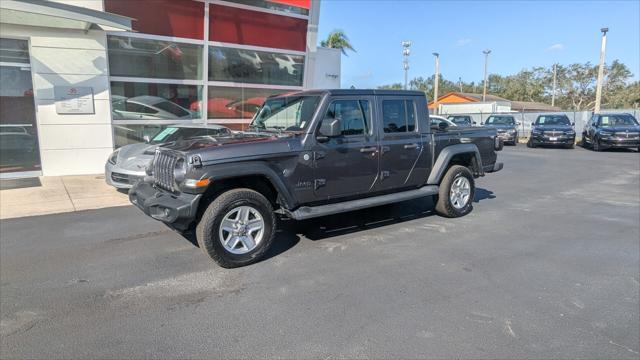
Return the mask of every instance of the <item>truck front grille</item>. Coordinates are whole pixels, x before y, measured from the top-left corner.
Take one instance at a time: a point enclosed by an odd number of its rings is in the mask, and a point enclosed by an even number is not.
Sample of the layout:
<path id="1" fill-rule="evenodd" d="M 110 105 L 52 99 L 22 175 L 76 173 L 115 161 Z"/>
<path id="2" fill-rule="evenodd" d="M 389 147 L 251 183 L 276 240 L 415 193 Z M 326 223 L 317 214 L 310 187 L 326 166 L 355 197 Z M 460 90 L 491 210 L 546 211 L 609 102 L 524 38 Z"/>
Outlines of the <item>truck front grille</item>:
<path id="1" fill-rule="evenodd" d="M 154 184 L 158 187 L 174 192 L 176 191 L 174 177 L 174 171 L 178 158 L 173 154 L 161 151 L 157 149 L 153 163 L 153 170 Z"/>

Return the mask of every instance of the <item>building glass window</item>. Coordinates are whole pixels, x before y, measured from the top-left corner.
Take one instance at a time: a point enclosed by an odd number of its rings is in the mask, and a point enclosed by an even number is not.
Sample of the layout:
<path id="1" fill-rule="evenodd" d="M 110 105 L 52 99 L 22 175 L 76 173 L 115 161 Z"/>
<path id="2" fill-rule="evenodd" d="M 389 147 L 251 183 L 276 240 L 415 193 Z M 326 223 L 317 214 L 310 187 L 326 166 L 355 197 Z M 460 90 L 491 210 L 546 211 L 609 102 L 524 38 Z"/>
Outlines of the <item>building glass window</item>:
<path id="1" fill-rule="evenodd" d="M 108 49 L 110 76 L 176 79 L 200 79 L 201 75 L 203 46 L 199 45 L 179 43 L 160 40 L 145 39 L 117 36 L 108 36 Z"/>
<path id="2" fill-rule="evenodd" d="M 209 36 L 211 41 L 215 41 L 238 44 L 302 51 L 306 51 L 307 20 L 291 17 L 219 5 L 211 5 L 210 12 Z"/>
<path id="3" fill-rule="evenodd" d="M 310 0 L 240 0 L 230 0 L 231 2 L 273 10 L 278 11 L 294 14 L 301 15 L 308 15 L 310 6 Z"/>
<path id="4" fill-rule="evenodd" d="M 4 38 L 0 38 L 0 62 L 12 63 L 29 64 L 30 62 L 29 57 L 28 42 L 25 40 L 8 39 Z"/>
<path id="5" fill-rule="evenodd" d="M 279 85 L 302 86 L 303 82 L 304 56 L 300 55 L 285 54 L 250 50 L 221 47 L 209 47 L 209 81 L 218 81 Z"/>
<path id="6" fill-rule="evenodd" d="M 188 120 L 201 118 L 200 112 L 201 86 L 191 85 L 163 84 L 128 82 L 111 82 L 111 88 L 112 116 L 113 120 Z"/>
<path id="7" fill-rule="evenodd" d="M 215 87 L 211 86 L 208 90 L 208 97 L 207 110 L 209 119 L 252 119 L 255 114 L 262 105 L 267 97 L 287 91 L 279 90 L 243 88 L 237 87 Z"/>
<path id="8" fill-rule="evenodd" d="M 105 11 L 133 18 L 132 26 L 134 31 L 144 33 L 174 37 L 179 37 L 197 39 L 203 39 L 204 35 L 204 3 L 197 1 L 155 0 L 151 1 L 129 0 L 104 0 Z"/>

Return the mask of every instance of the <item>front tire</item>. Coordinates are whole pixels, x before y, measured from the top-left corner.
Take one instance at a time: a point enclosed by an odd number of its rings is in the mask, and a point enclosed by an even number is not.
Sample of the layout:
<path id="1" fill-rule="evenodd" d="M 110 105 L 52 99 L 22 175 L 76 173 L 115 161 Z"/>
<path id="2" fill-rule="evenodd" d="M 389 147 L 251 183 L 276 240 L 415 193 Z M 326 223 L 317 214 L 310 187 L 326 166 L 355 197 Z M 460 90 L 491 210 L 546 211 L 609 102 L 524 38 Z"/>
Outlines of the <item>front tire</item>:
<path id="1" fill-rule="evenodd" d="M 440 184 L 438 197 L 435 209 L 438 214 L 442 216 L 451 218 L 460 217 L 468 214 L 472 209 L 472 205 L 475 193 L 475 185 L 472 173 L 468 168 L 458 165 L 453 165 L 448 170 L 444 176 Z"/>
<path id="2" fill-rule="evenodd" d="M 199 246 L 203 252 L 224 268 L 233 268 L 247 265 L 259 261 L 272 244 L 276 226 L 276 219 L 270 202 L 261 193 L 248 189 L 234 189 L 223 193 L 214 200 L 207 208 L 196 228 L 196 235 Z"/>
<path id="3" fill-rule="evenodd" d="M 598 152 L 602 151 L 602 146 L 601 148 L 600 142 L 598 138 L 594 138 L 593 140 L 592 147 L 594 151 Z"/>

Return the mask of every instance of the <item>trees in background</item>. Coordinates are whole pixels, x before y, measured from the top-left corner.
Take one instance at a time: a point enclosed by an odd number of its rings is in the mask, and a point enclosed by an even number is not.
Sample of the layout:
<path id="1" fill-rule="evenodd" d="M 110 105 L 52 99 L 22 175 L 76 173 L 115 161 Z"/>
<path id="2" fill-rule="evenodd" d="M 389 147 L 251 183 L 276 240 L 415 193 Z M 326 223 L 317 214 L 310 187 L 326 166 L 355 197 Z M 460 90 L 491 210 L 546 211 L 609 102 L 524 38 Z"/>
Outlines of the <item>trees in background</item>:
<path id="1" fill-rule="evenodd" d="M 320 46 L 328 48 L 333 48 L 340 49 L 342 53 L 346 56 L 348 56 L 347 51 L 348 50 L 355 52 L 356 51 L 350 42 L 343 30 L 334 30 L 329 33 L 326 39 L 321 41 Z"/>
<path id="2" fill-rule="evenodd" d="M 495 74 L 489 75 L 487 93 L 515 101 L 532 101 L 550 104 L 553 90 L 553 67 L 536 67 L 529 69 L 524 69 L 516 74 L 504 76 Z M 583 64 L 557 65 L 557 81 L 555 105 L 567 110 L 587 110 L 592 109 L 595 103 L 595 92 L 597 77 L 597 66 L 588 62 Z M 621 62 L 615 60 L 605 67 L 605 76 L 603 86 L 602 108 L 635 108 L 640 107 L 640 81 L 630 82 L 632 75 L 631 71 Z M 483 82 L 478 83 L 454 82 L 440 77 L 439 90 L 440 96 L 452 91 L 459 92 L 462 86 L 462 92 L 482 93 Z M 434 76 L 426 78 L 420 77 L 412 79 L 409 84 L 411 89 L 424 91 L 430 101 L 433 100 L 433 86 Z M 378 87 L 381 88 L 402 88 L 401 83 Z"/>

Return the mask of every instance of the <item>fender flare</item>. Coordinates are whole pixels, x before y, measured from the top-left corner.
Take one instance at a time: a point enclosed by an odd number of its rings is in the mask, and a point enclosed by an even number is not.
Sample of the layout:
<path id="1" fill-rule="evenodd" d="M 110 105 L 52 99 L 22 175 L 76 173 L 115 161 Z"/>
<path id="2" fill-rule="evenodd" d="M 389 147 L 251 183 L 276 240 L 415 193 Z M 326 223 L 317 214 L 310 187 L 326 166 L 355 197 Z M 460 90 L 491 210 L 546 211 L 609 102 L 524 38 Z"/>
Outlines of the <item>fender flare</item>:
<path id="1" fill-rule="evenodd" d="M 452 158 L 457 155 L 462 154 L 472 154 L 472 160 L 474 163 L 477 175 L 483 176 L 484 174 L 480 152 L 475 144 L 458 144 L 445 147 L 440 153 L 434 164 L 427 181 L 427 185 L 438 185 L 445 173 Z"/>
<path id="2" fill-rule="evenodd" d="M 222 180 L 242 177 L 245 176 L 264 176 L 278 192 L 285 208 L 290 209 L 296 206 L 297 202 L 287 187 L 284 181 L 275 170 L 263 162 L 257 161 L 248 162 L 229 163 L 210 166 L 202 176 L 210 179 L 215 186 L 215 180 Z"/>

